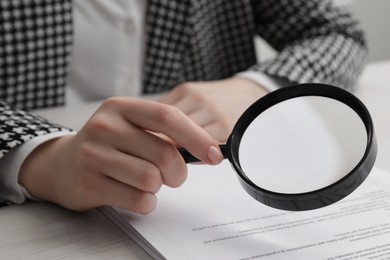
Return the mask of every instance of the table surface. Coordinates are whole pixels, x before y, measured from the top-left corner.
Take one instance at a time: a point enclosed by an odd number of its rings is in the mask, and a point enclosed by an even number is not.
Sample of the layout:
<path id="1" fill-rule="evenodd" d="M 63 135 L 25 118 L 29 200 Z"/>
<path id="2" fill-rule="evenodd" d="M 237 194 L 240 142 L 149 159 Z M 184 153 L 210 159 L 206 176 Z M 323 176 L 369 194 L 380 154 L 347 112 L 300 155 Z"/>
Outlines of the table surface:
<path id="1" fill-rule="evenodd" d="M 84 212 L 72 212 L 52 204 L 43 202 L 31 202 L 20 206 L 9 206 L 0 209 L 0 223 L 4 223 L 0 227 L 0 250 L 2 259 L 70 259 L 152 259 L 139 246 L 118 228 L 97 209 Z M 368 64 L 361 78 L 356 94 L 366 105 L 372 116 L 378 141 L 378 154 L 375 166 L 390 172 L 390 160 L 386 160 L 390 154 L 390 124 L 385 116 L 390 114 L 389 98 L 390 94 L 390 62 Z M 39 111 L 39 113 L 48 118 L 78 129 L 97 107 L 99 103 L 91 103 L 87 105 Z M 75 120 L 74 114 L 78 116 L 80 120 Z M 60 112 L 61 118 L 57 119 Z"/>

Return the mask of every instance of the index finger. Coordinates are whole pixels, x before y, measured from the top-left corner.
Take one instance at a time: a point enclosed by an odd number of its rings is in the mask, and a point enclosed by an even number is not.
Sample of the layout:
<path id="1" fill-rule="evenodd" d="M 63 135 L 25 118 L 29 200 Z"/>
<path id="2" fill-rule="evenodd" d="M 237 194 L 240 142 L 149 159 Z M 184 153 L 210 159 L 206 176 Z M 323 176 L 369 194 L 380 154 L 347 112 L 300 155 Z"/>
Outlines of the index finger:
<path id="1" fill-rule="evenodd" d="M 162 104 L 157 102 L 138 99 L 126 99 L 121 109 L 121 113 L 128 122 L 141 128 L 164 134 L 180 145 L 187 149 L 189 152 L 202 161 L 209 164 L 218 164 L 223 160 L 223 156 L 216 141 L 212 137 L 212 136 L 194 122 L 178 109 L 166 104 Z"/>

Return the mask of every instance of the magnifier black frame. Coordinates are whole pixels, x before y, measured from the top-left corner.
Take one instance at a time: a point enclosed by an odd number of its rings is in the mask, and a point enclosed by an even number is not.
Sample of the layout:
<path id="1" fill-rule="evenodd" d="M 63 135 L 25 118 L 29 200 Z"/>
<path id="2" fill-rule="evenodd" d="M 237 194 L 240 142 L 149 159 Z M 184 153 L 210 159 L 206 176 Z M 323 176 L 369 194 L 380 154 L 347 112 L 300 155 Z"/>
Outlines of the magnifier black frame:
<path id="1" fill-rule="evenodd" d="M 328 85 L 315 83 L 307 83 L 288 86 L 277 90 L 268 94 L 257 101 L 246 110 L 237 122 L 227 142 L 226 146 L 221 146 L 230 162 L 238 174 L 240 183 L 247 192 L 247 193 L 260 202 L 272 207 L 285 210 L 296 211 L 310 210 L 320 208 L 329 205 L 342 199 L 355 190 L 366 178 L 373 167 L 377 153 L 377 146 L 372 119 L 365 105 L 356 97 L 352 94 L 340 88 Z M 353 169 L 348 174 L 338 181 L 326 187 L 313 191 L 302 193 L 289 193 L 289 194 L 273 192 L 262 188 L 253 183 L 245 174 L 241 167 L 239 160 L 239 148 L 242 137 L 245 131 L 252 122 L 256 118 L 267 109 L 281 102 L 291 99 L 306 96 L 319 96 L 337 100 L 347 105 L 358 114 L 365 126 L 367 134 L 367 146 L 363 157 Z"/>

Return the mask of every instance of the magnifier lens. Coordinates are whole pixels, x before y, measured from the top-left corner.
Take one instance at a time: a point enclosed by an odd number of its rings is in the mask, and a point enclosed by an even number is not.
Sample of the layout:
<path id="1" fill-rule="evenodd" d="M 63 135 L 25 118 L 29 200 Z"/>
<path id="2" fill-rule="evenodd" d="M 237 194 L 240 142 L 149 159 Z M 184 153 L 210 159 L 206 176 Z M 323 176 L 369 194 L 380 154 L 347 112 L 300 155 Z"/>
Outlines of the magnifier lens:
<path id="1" fill-rule="evenodd" d="M 247 109 L 237 122 L 226 144 L 220 146 L 224 155 L 230 162 L 238 175 L 239 182 L 250 196 L 262 203 L 278 209 L 298 211 L 305 210 L 310 210 L 327 206 L 340 200 L 347 196 L 357 188 L 366 178 L 373 167 L 377 153 L 377 147 L 372 120 L 368 111 L 362 102 L 350 93 L 337 87 L 323 84 L 308 83 L 289 86 L 272 92 L 258 100 Z M 186 162 L 195 162 L 199 160 L 184 149 L 178 149 Z"/>
<path id="2" fill-rule="evenodd" d="M 345 104 L 337 100 L 319 96 L 306 96 L 289 99 L 274 105 L 261 113 L 248 127 L 243 135 L 240 143 L 238 155 L 241 168 L 246 177 L 257 186 L 262 189 L 277 193 L 292 194 L 304 193 L 318 190 L 328 186 L 338 181 L 351 172 L 363 157 L 367 146 L 367 132 L 363 121 L 355 111 Z"/>

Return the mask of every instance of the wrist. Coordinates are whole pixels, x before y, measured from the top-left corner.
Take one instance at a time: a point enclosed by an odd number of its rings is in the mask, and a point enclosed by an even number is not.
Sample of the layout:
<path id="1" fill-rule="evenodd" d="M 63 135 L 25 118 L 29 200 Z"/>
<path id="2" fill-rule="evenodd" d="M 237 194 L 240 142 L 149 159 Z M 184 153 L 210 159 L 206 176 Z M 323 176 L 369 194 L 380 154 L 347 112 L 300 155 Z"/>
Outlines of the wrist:
<path id="1" fill-rule="evenodd" d="M 286 86 L 290 85 L 290 83 L 280 78 L 273 77 L 269 75 L 260 72 L 250 71 L 245 71 L 237 74 L 234 76 L 245 79 L 257 84 L 267 91 L 267 92 L 271 92 L 280 88 Z"/>
<path id="2" fill-rule="evenodd" d="M 230 78 L 230 81 L 236 85 L 240 86 L 240 88 L 245 89 L 245 92 L 249 93 L 252 95 L 254 95 L 260 97 L 270 92 L 268 89 L 261 84 L 245 77 L 237 76 Z"/>
<path id="3" fill-rule="evenodd" d="M 58 156 L 63 146 L 73 136 L 63 136 L 63 137 L 52 139 L 41 144 L 33 150 L 23 162 L 20 168 L 18 180 L 21 185 L 34 197 L 39 199 L 46 200 L 58 203 L 60 198 L 57 194 L 56 179 L 60 176 L 59 172 L 63 170 L 63 164 L 61 161 L 64 156 Z"/>

